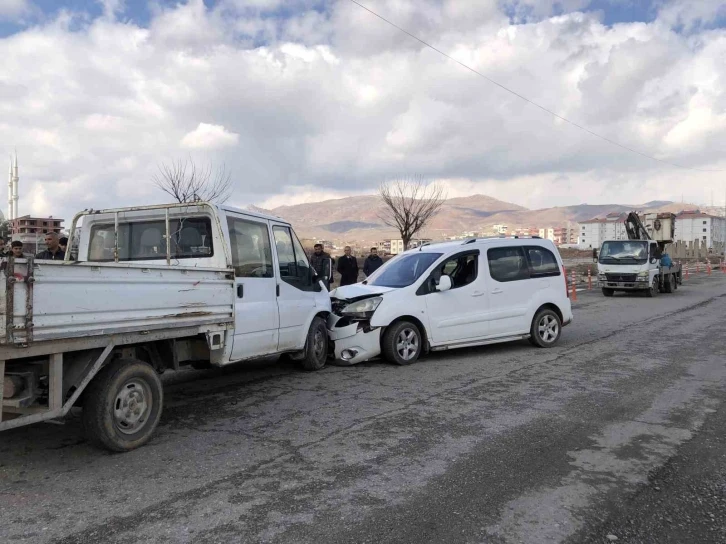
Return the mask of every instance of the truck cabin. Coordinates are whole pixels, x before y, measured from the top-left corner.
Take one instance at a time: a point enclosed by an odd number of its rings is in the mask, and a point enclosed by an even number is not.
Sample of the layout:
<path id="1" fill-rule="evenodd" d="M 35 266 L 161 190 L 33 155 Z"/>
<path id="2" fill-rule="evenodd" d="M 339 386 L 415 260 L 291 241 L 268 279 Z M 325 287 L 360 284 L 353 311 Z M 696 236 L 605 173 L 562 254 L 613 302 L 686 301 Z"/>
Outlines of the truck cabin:
<path id="1" fill-rule="evenodd" d="M 603 243 L 599 256 L 599 264 L 627 264 L 632 265 L 645 264 L 648 259 L 648 242 L 643 240 L 624 240 L 620 241 L 607 241 Z"/>
<path id="2" fill-rule="evenodd" d="M 77 255 L 77 261 L 98 262 L 147 262 L 151 264 L 164 264 L 203 267 L 227 267 L 224 245 L 218 229 L 213 228 L 216 217 L 210 205 L 193 205 L 151 209 L 135 209 L 113 213 L 84 215 Z"/>

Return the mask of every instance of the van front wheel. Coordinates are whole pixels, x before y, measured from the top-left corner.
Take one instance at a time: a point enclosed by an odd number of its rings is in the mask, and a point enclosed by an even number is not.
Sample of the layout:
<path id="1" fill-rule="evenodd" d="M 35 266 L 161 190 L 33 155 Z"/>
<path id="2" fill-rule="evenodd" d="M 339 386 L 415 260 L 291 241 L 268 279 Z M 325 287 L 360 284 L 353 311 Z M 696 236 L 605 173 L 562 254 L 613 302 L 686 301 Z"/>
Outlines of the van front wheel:
<path id="1" fill-rule="evenodd" d="M 382 341 L 382 350 L 384 358 L 389 362 L 401 365 L 408 365 L 414 363 L 419 357 L 422 351 L 422 335 L 417 325 L 408 321 L 400 321 L 387 328 Z"/>

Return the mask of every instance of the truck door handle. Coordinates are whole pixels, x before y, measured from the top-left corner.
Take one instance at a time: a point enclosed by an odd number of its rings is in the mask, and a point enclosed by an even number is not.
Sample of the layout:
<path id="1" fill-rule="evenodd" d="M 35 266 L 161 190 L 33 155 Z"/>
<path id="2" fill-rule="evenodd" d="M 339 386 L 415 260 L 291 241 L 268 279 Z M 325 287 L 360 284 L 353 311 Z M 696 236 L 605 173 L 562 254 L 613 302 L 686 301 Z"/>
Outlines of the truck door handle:
<path id="1" fill-rule="evenodd" d="M 238 284 L 237 287 L 237 297 L 239 298 L 243 298 L 244 294 L 244 285 L 242 284 Z"/>
<path id="2" fill-rule="evenodd" d="M 499 289 L 496 289 L 491 292 L 493 294 L 499 294 L 503 293 L 503 290 Z"/>

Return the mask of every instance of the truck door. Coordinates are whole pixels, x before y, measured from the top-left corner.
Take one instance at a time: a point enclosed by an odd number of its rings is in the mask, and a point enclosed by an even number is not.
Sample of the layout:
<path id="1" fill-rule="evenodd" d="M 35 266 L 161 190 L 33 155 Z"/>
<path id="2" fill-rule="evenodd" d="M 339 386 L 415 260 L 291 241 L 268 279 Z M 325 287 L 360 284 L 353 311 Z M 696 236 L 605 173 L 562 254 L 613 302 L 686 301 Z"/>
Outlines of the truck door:
<path id="1" fill-rule="evenodd" d="M 277 303 L 276 284 L 269 227 L 268 222 L 240 215 L 228 214 L 227 218 L 230 240 L 231 257 L 235 272 L 235 329 L 231 360 L 238 360 L 277 352 L 279 332 L 279 312 Z"/>
<path id="2" fill-rule="evenodd" d="M 303 349 L 305 343 L 307 328 L 315 311 L 315 293 L 322 291 L 319 282 L 313 282 L 313 270 L 304 251 L 295 234 L 289 226 L 279 225 L 273 225 L 273 233 L 275 242 L 279 273 L 278 295 L 277 299 L 280 315 L 280 331 L 278 347 L 279 351 Z"/>

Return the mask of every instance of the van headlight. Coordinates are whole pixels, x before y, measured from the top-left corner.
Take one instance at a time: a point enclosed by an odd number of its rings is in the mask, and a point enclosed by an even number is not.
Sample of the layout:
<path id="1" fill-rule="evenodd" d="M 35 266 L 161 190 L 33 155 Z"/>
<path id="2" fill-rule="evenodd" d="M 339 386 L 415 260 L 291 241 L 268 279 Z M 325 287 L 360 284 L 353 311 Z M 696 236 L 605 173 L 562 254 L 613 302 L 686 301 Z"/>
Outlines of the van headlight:
<path id="1" fill-rule="evenodd" d="M 372 297 L 355 302 L 345 307 L 341 313 L 345 316 L 357 319 L 370 319 L 382 301 L 382 297 Z"/>

